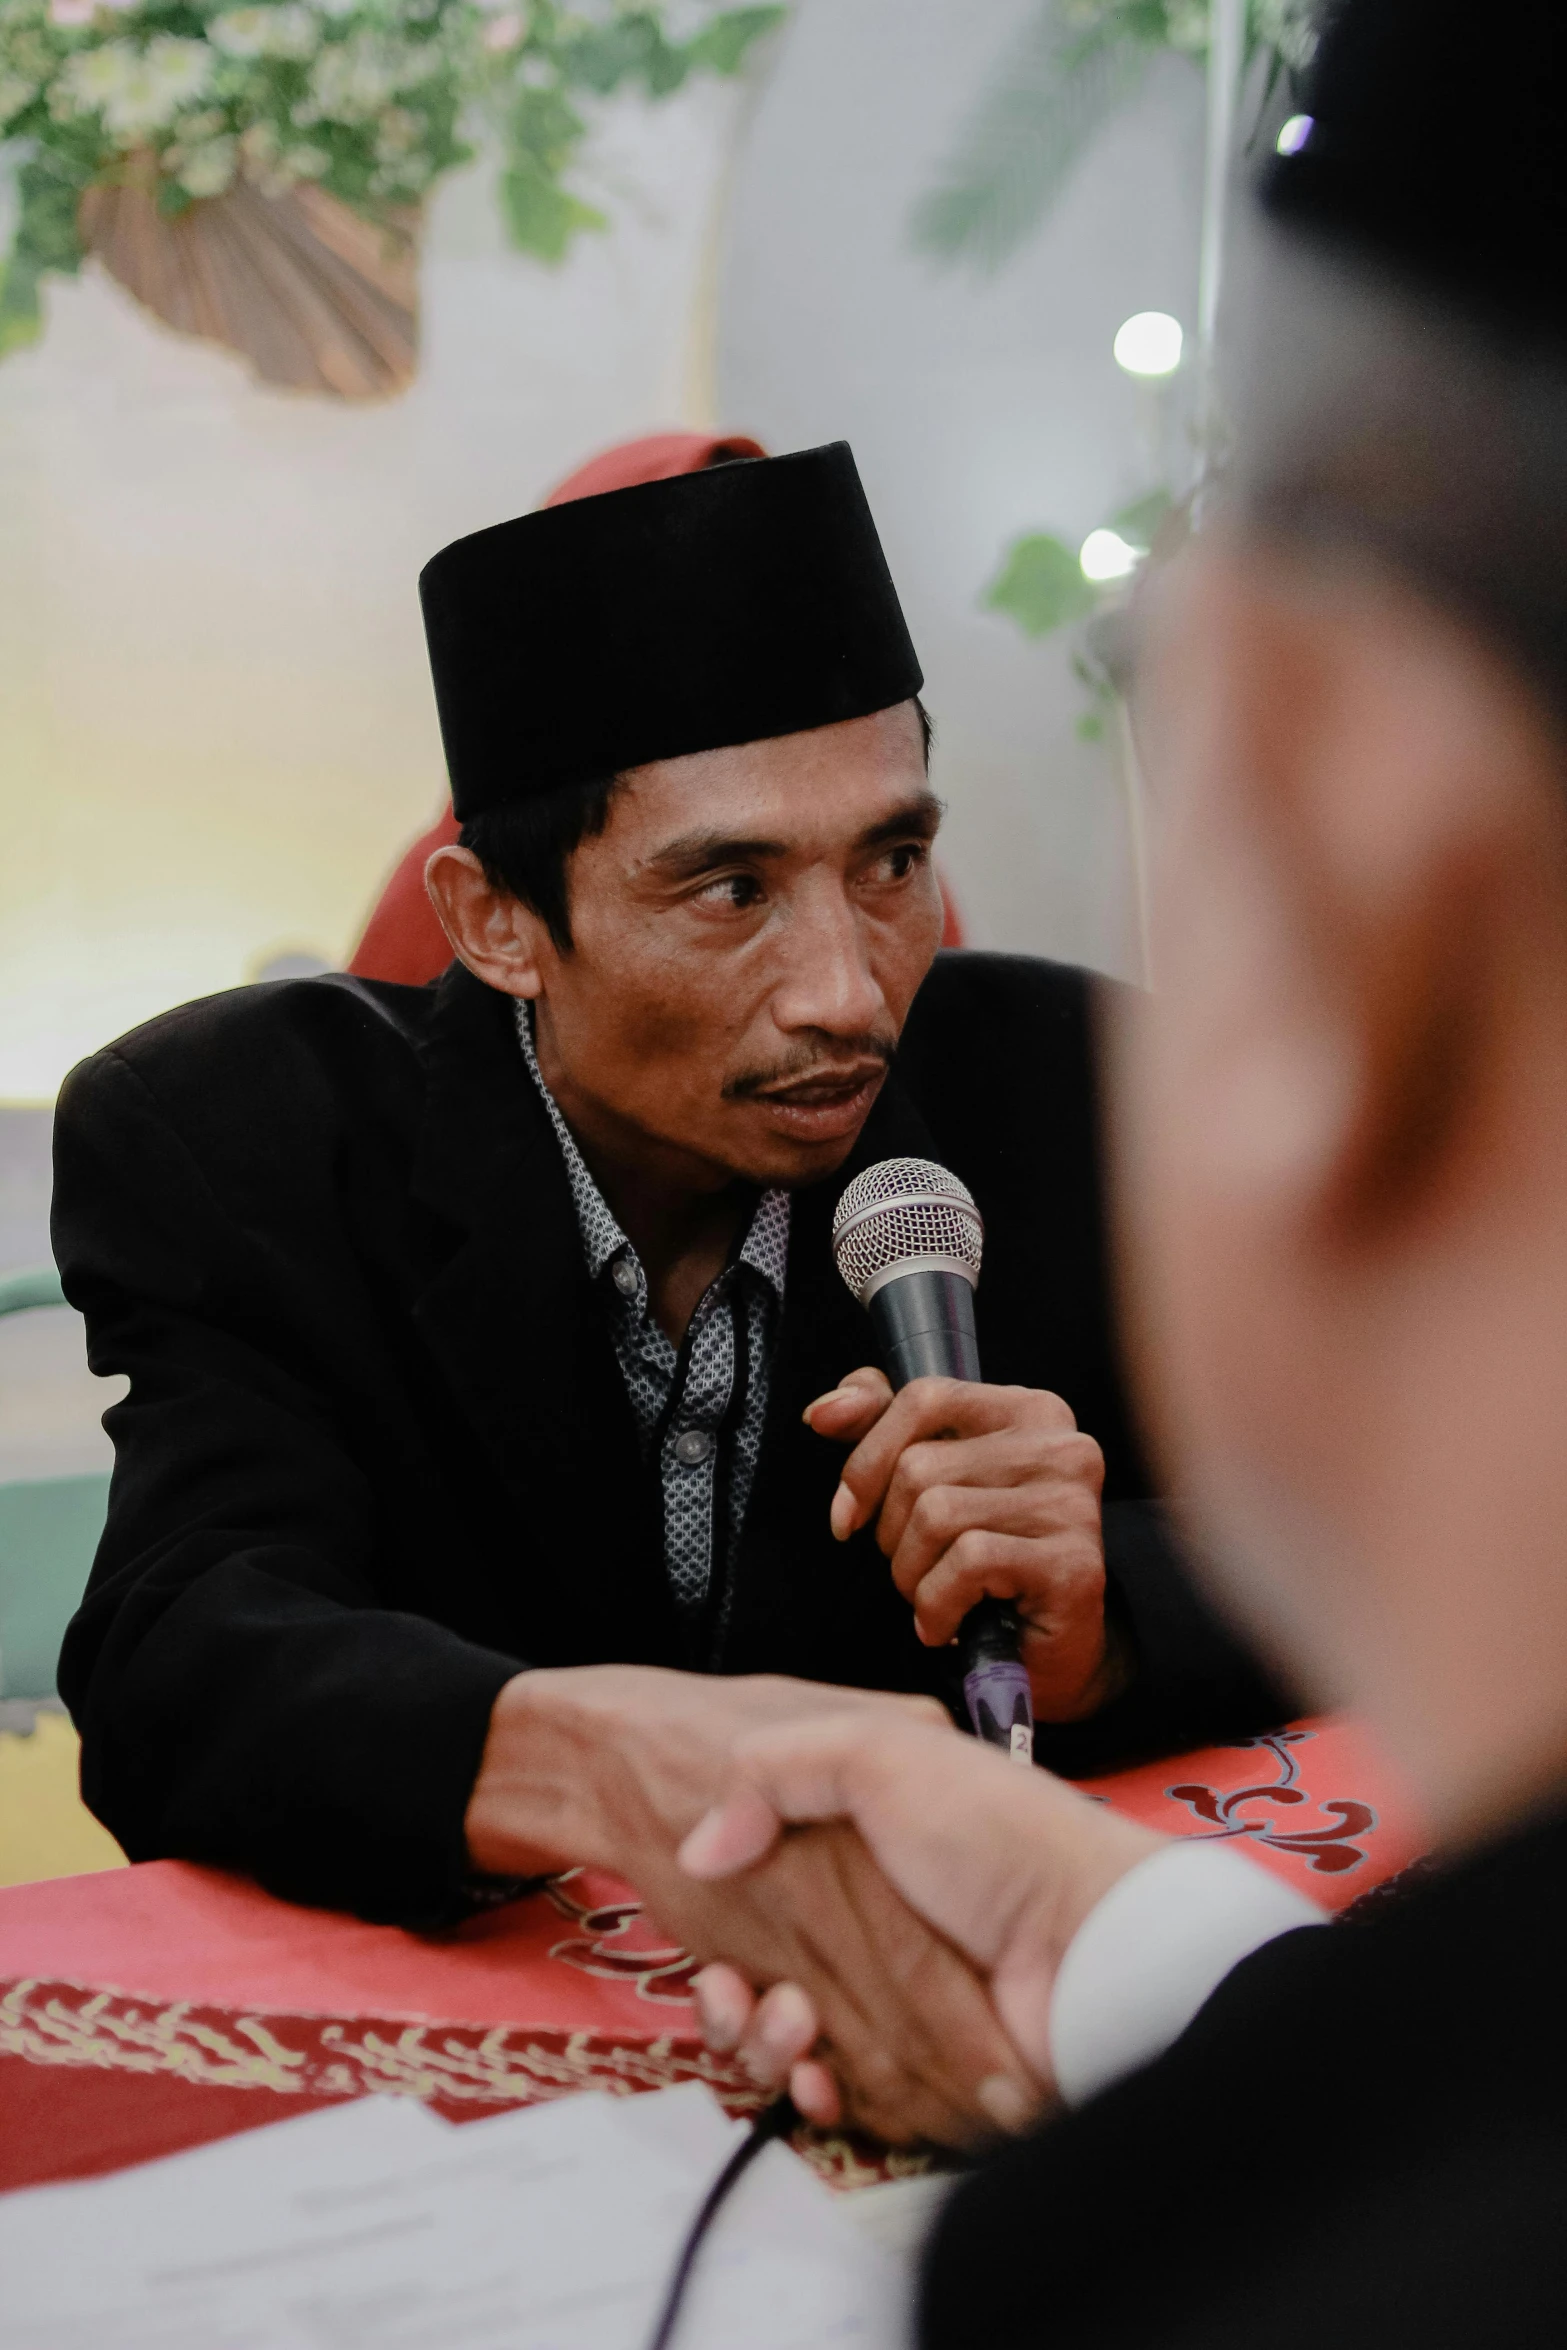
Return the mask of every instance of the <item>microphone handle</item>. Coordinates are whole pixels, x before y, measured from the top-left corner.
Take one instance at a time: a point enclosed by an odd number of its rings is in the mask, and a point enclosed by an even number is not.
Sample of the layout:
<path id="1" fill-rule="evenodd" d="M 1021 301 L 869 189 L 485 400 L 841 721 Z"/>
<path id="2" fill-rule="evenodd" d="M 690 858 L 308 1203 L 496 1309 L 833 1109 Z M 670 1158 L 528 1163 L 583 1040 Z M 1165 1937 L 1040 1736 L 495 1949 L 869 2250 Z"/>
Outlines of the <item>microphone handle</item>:
<path id="1" fill-rule="evenodd" d="M 868 1302 L 889 1378 L 896 1391 L 922 1375 L 980 1381 L 981 1375 L 971 1285 L 960 1273 L 920 1268 L 887 1280 Z M 958 1634 L 966 1706 L 976 1735 L 1029 1765 L 1033 1757 L 1033 1721 L 1030 1685 L 1021 1658 L 1021 1627 L 1014 1601 L 986 1597 L 964 1617 Z"/>
<path id="2" fill-rule="evenodd" d="M 895 1276 L 874 1293 L 869 1306 L 890 1382 L 896 1391 L 923 1375 L 979 1382 L 981 1375 L 971 1285 L 960 1273 L 923 1268 Z"/>

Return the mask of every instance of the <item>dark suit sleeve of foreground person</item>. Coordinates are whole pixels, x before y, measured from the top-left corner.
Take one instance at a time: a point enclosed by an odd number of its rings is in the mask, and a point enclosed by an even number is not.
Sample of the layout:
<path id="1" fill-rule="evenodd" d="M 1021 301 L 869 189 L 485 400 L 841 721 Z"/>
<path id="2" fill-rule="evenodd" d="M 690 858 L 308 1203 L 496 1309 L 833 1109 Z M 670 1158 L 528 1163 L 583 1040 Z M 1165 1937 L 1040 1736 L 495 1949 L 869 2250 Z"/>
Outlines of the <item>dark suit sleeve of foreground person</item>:
<path id="1" fill-rule="evenodd" d="M 587 1281 L 558 1151 L 520 1066 L 507 1002 L 459 971 L 433 991 L 327 979 L 244 991 L 175 1012 L 84 1064 L 64 1089 L 57 1124 L 56 1252 L 99 1370 L 130 1375 L 130 1396 L 107 1416 L 118 1454 L 109 1519 L 87 1598 L 65 1644 L 60 1685 L 83 1733 L 85 1797 L 135 1859 L 176 1855 L 245 1869 L 283 1895 L 417 1925 L 457 1915 L 464 1898 L 463 1820 L 496 1694 L 519 1666 L 622 1662 L 952 1694 L 949 1653 L 924 1649 L 869 1532 L 836 1545 L 826 1522 L 842 1452 L 800 1425 L 802 1407 L 870 1353 L 869 1327 L 832 1268 L 825 1227 L 837 1186 L 800 1195 L 771 1415 L 725 1617 L 699 1652 L 675 1614 L 660 1556 L 657 1489 L 638 1458 L 625 1392 Z M 1058 1387 L 1105 1446 L 1113 1603 L 1138 1660 L 1130 1689 L 1086 1723 L 1041 1732 L 1041 1758 L 1071 1770 L 1278 1720 L 1285 1704 L 1190 1593 L 1162 1530 L 1120 1396 L 1100 1256 L 1085 982 L 1079 974 L 1003 957 L 944 958 L 910 1020 L 906 1067 L 865 1130 L 863 1153 L 935 1148 L 972 1179 L 990 1227 L 980 1335 L 996 1377 Z"/>
<path id="2" fill-rule="evenodd" d="M 1417 1891 L 1379 1893 L 1338 1927 L 1285 1934 L 1235 1968 L 1164 2057 L 987 2166 L 955 2194 L 927 2256 L 919 2350 L 1037 2350 L 1323 2350 L 1524 2350 L 1561 2340 L 1567 2301 L 1567 2045 L 1560 2022 L 1560 1955 L 1567 1926 L 1567 1831 L 1556 1818 Z"/>

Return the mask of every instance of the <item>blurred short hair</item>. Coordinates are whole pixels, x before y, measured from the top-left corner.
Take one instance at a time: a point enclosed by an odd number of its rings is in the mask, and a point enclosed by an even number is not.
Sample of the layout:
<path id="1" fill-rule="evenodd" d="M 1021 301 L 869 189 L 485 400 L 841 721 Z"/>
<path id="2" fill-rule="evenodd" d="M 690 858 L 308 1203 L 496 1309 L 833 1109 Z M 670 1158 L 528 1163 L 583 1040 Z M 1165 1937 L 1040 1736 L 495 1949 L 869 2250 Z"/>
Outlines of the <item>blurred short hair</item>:
<path id="1" fill-rule="evenodd" d="M 1291 136 L 1258 175 L 1266 248 L 1249 326 L 1250 378 L 1239 400 L 1239 509 L 1252 526 L 1289 539 L 1376 555 L 1496 640 L 1567 717 L 1567 148 L 1559 119 L 1567 59 L 1565 0 L 1515 0 L 1484 18 L 1469 0 L 1331 0 Z"/>

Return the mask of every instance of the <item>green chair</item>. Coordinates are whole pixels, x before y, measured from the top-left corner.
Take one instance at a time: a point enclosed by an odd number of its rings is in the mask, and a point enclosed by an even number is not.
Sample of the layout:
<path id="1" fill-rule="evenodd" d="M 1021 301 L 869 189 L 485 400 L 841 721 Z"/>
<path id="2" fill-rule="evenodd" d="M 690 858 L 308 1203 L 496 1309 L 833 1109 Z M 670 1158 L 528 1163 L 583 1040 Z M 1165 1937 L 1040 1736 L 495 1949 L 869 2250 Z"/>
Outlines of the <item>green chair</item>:
<path id="1" fill-rule="evenodd" d="M 105 1520 L 109 1482 L 106 1473 L 20 1480 L 0 1486 L 0 1699 L 38 1700 L 55 1696 L 58 1653 L 64 1631 L 80 1600 Z M 57 1272 L 51 1266 L 0 1276 L 0 1315 L 66 1303 Z"/>

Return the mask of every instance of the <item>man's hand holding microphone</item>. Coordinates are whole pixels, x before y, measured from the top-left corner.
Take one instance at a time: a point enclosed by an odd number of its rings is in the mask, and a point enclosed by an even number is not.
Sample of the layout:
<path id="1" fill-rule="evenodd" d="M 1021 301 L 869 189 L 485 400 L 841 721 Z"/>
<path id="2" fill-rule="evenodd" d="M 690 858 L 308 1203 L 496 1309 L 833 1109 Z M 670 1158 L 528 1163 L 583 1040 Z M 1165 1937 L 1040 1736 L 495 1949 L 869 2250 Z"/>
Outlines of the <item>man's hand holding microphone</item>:
<path id="1" fill-rule="evenodd" d="M 832 1505 L 832 1529 L 841 1541 L 872 1521 L 898 1590 L 914 1607 L 919 1638 L 932 1647 L 956 1640 L 963 1652 L 964 1694 L 978 1735 L 1031 1761 L 1033 1716 L 1064 1723 L 1094 1711 L 1116 1693 L 1124 1674 L 1106 1633 L 1100 1505 L 1104 1458 L 1060 1397 L 1036 1389 L 984 1386 L 973 1310 L 985 1235 L 978 1207 L 964 1183 L 935 1161 L 905 1158 L 875 1163 L 846 1186 L 833 1221 L 833 1251 L 839 1273 L 871 1318 L 887 1370 L 860 1369 L 806 1410 L 814 1431 L 855 1445 Z"/>
<path id="2" fill-rule="evenodd" d="M 1106 1629 L 1100 1503 L 1104 1459 L 1061 1398 L 1039 1390 L 922 1377 L 895 1395 L 883 1371 L 864 1367 L 809 1407 L 806 1418 L 816 1434 L 853 1445 L 831 1513 L 839 1540 L 872 1523 L 898 1589 L 913 1607 L 918 1635 L 930 1647 L 953 1641 L 965 1616 L 987 1596 L 1016 1601 L 1035 1715 L 1044 1722 L 1069 1722 L 1099 1709 L 1123 1684 L 1125 1667 Z"/>

